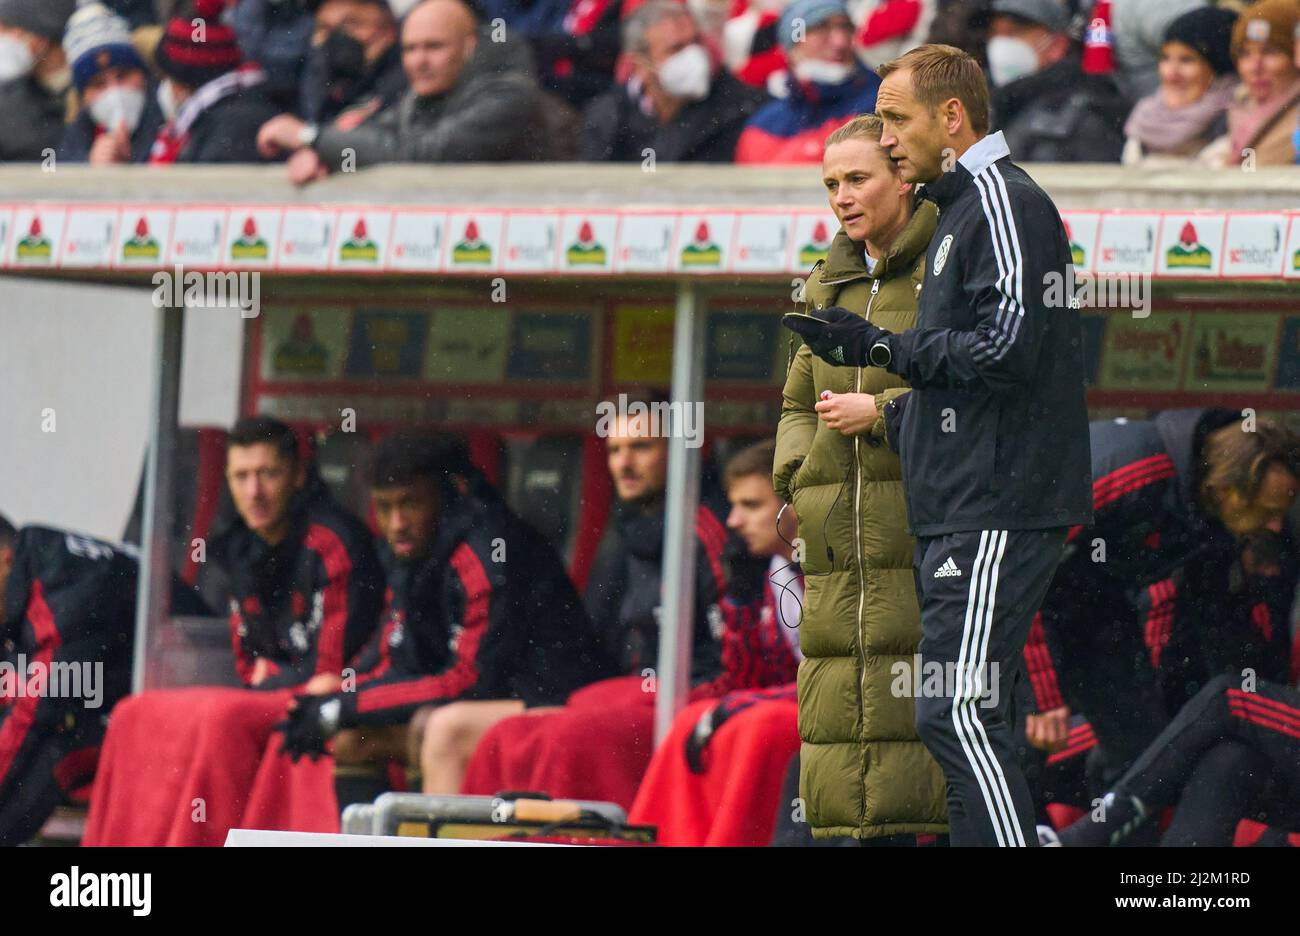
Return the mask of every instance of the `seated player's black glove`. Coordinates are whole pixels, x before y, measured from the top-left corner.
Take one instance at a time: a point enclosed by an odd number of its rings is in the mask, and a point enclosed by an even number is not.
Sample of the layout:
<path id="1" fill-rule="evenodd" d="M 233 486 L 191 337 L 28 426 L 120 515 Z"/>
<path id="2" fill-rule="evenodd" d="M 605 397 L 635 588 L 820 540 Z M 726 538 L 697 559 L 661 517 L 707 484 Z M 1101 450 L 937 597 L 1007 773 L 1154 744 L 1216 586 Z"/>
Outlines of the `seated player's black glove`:
<path id="1" fill-rule="evenodd" d="M 887 340 L 892 333 L 873 325 L 861 316 L 837 305 L 816 310 L 816 315 L 796 313 L 785 314 L 782 318 L 782 324 L 801 336 L 814 355 L 832 364 L 844 366 L 888 366 L 893 354 Z"/>
<path id="2" fill-rule="evenodd" d="M 325 744 L 342 728 L 352 727 L 355 722 L 355 693 L 340 693 L 330 695 L 300 695 L 295 698 L 295 706 L 290 709 L 285 720 L 275 725 L 274 729 L 284 732 L 283 749 L 295 763 L 305 755 L 313 761 L 326 753 Z"/>
<path id="3" fill-rule="evenodd" d="M 704 774 L 703 754 L 711 737 L 729 713 L 722 711 L 723 707 L 721 703 L 713 706 L 703 713 L 685 743 L 685 757 L 689 770 L 695 774 Z"/>

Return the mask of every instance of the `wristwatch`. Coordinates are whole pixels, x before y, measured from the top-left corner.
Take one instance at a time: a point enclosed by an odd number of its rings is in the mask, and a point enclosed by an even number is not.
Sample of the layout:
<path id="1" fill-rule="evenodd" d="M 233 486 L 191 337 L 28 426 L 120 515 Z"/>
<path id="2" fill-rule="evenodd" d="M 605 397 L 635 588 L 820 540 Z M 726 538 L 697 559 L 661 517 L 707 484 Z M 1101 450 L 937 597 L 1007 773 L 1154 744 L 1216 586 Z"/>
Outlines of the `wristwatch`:
<path id="1" fill-rule="evenodd" d="M 892 353 L 888 344 L 882 340 L 874 343 L 870 348 L 868 352 L 868 359 L 871 365 L 876 367 L 885 368 L 889 365 L 892 359 Z"/>

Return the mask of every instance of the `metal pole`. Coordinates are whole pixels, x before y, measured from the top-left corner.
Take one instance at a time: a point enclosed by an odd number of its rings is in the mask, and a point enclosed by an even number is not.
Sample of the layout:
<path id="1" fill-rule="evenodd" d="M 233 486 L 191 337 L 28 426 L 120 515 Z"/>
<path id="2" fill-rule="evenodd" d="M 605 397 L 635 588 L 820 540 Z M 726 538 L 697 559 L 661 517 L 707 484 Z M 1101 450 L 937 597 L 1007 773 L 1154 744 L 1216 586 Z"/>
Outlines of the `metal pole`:
<path id="1" fill-rule="evenodd" d="M 170 593 L 172 572 L 171 547 L 178 426 L 184 311 L 182 307 L 164 307 L 157 310 L 157 334 L 153 367 L 153 380 L 141 538 L 141 548 L 133 655 L 132 692 L 144 691 L 151 623 L 162 625 L 170 617 Z"/>
<path id="2" fill-rule="evenodd" d="M 695 588 L 696 543 L 694 520 L 699 505 L 701 449 L 689 447 L 680 423 L 675 423 L 669 442 L 663 563 L 662 616 L 660 621 L 655 729 L 656 746 L 667 736 L 676 713 L 684 706 L 690 684 Z M 704 342 L 703 303 L 696 284 L 686 279 L 678 284 L 676 305 L 671 402 L 685 408 L 703 400 Z"/>

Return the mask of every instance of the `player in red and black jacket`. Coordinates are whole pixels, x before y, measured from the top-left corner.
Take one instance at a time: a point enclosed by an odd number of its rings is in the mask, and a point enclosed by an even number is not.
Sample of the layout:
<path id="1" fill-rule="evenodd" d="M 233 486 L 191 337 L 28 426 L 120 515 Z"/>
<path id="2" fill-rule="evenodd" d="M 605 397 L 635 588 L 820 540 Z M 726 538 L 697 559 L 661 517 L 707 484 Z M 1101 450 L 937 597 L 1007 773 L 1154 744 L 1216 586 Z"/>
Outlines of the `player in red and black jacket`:
<path id="1" fill-rule="evenodd" d="M 325 742 L 344 729 L 398 726 L 403 734 L 418 709 L 457 701 L 518 700 L 529 706 L 561 704 L 573 690 L 600 676 L 602 662 L 588 618 L 556 551 L 539 533 L 511 512 L 479 476 L 468 476 L 454 443 L 420 434 L 399 434 L 384 440 L 376 454 L 374 498 L 377 520 L 386 540 L 387 598 L 382 627 L 356 661 L 356 682 L 329 696 L 299 699 L 284 727 L 286 749 L 294 755 L 323 753 Z M 418 738 L 400 738 L 389 753 L 413 755 Z"/>
<path id="2" fill-rule="evenodd" d="M 260 690 L 302 686 L 309 692 L 331 692 L 340 685 L 343 666 L 363 646 L 378 624 L 383 598 L 383 579 L 372 537 L 366 526 L 336 503 L 319 477 L 299 455 L 296 438 L 289 426 L 264 416 L 241 419 L 229 434 L 226 474 L 239 519 L 210 543 L 202 590 L 227 594 L 235 665 L 244 684 Z"/>
<path id="3" fill-rule="evenodd" d="M 1266 420 L 1222 410 L 1183 410 L 1160 413 L 1152 421 L 1114 420 L 1091 423 L 1094 523 L 1071 529 L 1065 555 L 1042 606 L 1042 623 L 1048 654 L 1030 644 L 1027 659 L 1031 678 L 1039 689 L 1056 679 L 1064 704 L 1088 717 L 1105 755 L 1107 779 L 1114 779 L 1146 748 L 1169 719 L 1167 707 L 1144 640 L 1143 607 L 1152 586 L 1173 577 L 1179 594 L 1171 630 L 1194 642 L 1203 642 L 1214 623 L 1239 620 L 1241 593 L 1232 583 L 1243 538 L 1264 528 L 1279 531 L 1300 485 L 1300 444 L 1292 433 Z"/>
<path id="4" fill-rule="evenodd" d="M 133 547 L 110 545 L 82 535 L 32 525 L 17 530 L 0 516 L 0 845 L 17 845 L 31 838 L 69 792 L 93 776 L 109 711 L 129 691 L 138 563 Z"/>

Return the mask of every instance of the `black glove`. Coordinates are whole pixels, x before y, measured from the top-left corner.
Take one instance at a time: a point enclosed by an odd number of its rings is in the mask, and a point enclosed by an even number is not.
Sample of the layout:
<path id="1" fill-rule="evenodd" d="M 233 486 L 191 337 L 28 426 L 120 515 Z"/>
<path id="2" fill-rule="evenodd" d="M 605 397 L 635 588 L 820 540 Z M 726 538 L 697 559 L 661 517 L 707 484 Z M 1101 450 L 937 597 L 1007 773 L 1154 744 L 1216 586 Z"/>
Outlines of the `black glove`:
<path id="1" fill-rule="evenodd" d="M 892 333 L 871 324 L 862 317 L 842 307 L 832 306 L 816 310 L 817 315 L 793 313 L 784 315 L 781 322 L 784 326 L 800 335 L 813 353 L 829 363 L 844 366 L 887 366 L 891 359 L 891 350 L 886 340 Z"/>
<path id="2" fill-rule="evenodd" d="M 686 740 L 684 753 L 688 768 L 694 774 L 704 774 L 703 753 L 718 725 L 714 721 L 719 712 L 721 705 L 715 705 L 703 714 Z"/>
<path id="3" fill-rule="evenodd" d="M 772 693 L 761 690 L 744 690 L 726 694 L 712 707 L 701 716 L 685 743 L 685 756 L 689 771 L 699 775 L 705 772 L 703 756 L 711 738 L 726 721 L 736 714 L 762 701 Z"/>
<path id="4" fill-rule="evenodd" d="M 326 753 L 325 744 L 340 729 L 350 727 L 355 723 L 355 693 L 338 693 L 331 695 L 300 695 L 294 698 L 296 705 L 290 709 L 285 720 L 275 725 L 274 729 L 284 733 L 283 749 L 295 763 L 305 755 L 313 761 Z"/>

